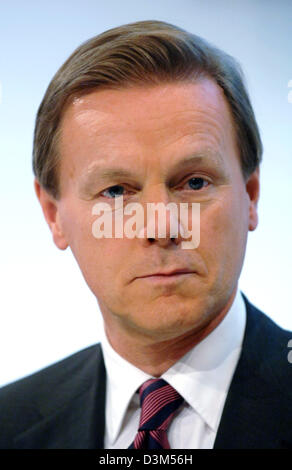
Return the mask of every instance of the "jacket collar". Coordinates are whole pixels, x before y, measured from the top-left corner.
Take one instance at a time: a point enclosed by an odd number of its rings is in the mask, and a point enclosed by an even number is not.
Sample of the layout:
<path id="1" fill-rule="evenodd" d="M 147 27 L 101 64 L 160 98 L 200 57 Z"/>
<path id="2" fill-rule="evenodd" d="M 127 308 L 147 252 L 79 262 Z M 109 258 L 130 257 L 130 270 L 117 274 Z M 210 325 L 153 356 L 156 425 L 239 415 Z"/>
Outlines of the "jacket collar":
<path id="1" fill-rule="evenodd" d="M 283 384 L 283 369 L 287 363 L 286 340 L 279 333 L 281 328 L 276 328 L 273 322 L 249 303 L 244 296 L 247 309 L 247 319 L 246 328 L 241 355 L 230 386 L 213 449 L 223 448 L 236 449 L 261 448 L 265 449 L 287 447 L 288 443 L 281 421 L 283 413 L 283 403 L 279 397 L 285 399 L 281 387 L 281 381 Z"/>
<path id="2" fill-rule="evenodd" d="M 66 403 L 54 410 L 48 408 L 50 401 L 49 396 L 50 390 L 46 396 L 46 400 L 42 398 L 39 404 L 39 411 L 41 418 L 33 427 L 29 428 L 15 438 L 15 448 L 22 449 L 41 449 L 45 448 L 58 449 L 99 449 L 103 448 L 103 444 L 105 424 L 105 371 L 103 359 L 99 344 L 93 350 L 95 357 L 93 362 L 95 366 L 89 377 L 87 377 L 88 373 L 78 376 L 74 387 L 67 387 L 67 391 Z M 95 380 L 90 380 L 92 375 Z"/>

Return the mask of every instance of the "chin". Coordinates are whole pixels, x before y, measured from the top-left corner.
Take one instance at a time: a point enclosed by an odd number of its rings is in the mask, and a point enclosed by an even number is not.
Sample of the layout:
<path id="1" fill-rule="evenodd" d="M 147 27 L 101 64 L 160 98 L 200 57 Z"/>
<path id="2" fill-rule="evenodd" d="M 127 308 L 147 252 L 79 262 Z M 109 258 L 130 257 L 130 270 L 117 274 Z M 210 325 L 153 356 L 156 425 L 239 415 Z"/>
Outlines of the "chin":
<path id="1" fill-rule="evenodd" d="M 140 310 L 140 314 L 138 318 L 135 314 L 128 317 L 129 321 L 135 328 L 148 335 L 159 337 L 161 340 L 183 335 L 189 331 L 200 329 L 202 322 L 204 322 L 204 313 L 200 314 L 194 305 L 190 308 L 175 304 L 173 300 L 171 305 L 166 305 L 164 300 L 164 306 L 155 305 L 157 307 L 150 310 L 146 309 Z"/>

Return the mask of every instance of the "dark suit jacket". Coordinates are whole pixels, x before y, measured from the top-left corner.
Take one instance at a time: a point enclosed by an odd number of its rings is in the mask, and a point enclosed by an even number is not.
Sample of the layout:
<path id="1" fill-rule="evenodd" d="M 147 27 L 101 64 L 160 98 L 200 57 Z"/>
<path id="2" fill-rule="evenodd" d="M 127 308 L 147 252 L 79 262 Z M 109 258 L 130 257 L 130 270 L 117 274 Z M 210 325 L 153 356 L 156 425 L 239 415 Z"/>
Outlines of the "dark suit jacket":
<path id="1" fill-rule="evenodd" d="M 0 449 L 102 449 L 105 423 L 105 369 L 100 345 L 95 345 L 79 352 L 39 372 L 0 389 Z M 231 383 L 215 442 L 214 448 L 240 449 L 269 448 L 292 448 L 292 365 L 288 360 L 288 342 L 292 337 L 291 333 L 280 328 L 245 299 L 247 308 L 247 322 L 242 352 Z"/>

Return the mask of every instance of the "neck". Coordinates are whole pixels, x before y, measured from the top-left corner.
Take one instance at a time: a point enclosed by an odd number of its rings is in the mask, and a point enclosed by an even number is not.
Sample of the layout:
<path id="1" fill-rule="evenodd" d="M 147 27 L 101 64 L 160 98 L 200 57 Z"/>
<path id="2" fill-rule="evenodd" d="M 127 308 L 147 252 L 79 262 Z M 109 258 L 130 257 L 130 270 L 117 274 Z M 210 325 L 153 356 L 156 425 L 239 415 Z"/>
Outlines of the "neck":
<path id="1" fill-rule="evenodd" d="M 144 372 L 154 377 L 159 377 L 178 361 L 183 356 L 212 332 L 219 324 L 223 319 L 229 310 L 236 294 L 234 292 L 228 303 L 223 310 L 208 323 L 202 327 L 191 330 L 178 336 L 172 337 L 161 341 L 132 331 L 123 331 L 115 329 L 112 325 L 105 324 L 105 332 L 109 342 L 115 351 L 122 357 Z"/>

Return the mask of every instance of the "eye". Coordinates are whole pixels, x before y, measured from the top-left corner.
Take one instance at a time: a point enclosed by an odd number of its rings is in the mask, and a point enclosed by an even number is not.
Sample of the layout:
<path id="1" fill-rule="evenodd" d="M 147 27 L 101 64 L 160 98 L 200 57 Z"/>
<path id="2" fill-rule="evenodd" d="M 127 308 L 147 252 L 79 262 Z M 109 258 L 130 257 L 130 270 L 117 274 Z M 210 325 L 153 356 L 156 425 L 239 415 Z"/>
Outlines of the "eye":
<path id="1" fill-rule="evenodd" d="M 102 195 L 109 198 L 114 198 L 122 196 L 124 194 L 125 188 L 121 185 L 115 185 L 108 188 L 101 192 L 101 196 Z"/>
<path id="2" fill-rule="evenodd" d="M 199 177 L 193 177 L 189 179 L 186 184 L 188 184 L 189 188 L 193 190 L 199 190 L 208 185 L 209 184 L 208 181 L 203 178 Z"/>

